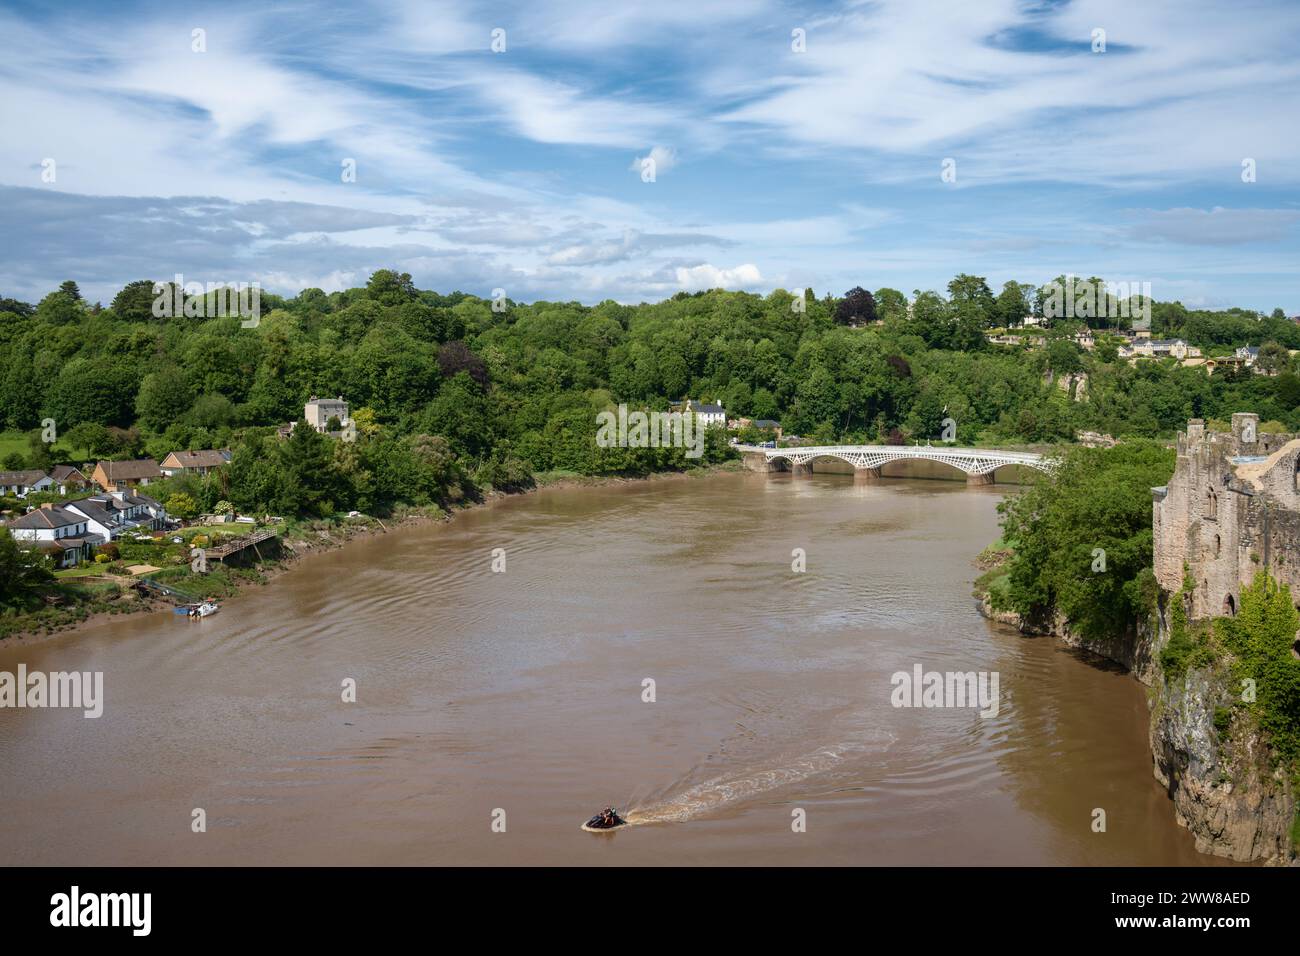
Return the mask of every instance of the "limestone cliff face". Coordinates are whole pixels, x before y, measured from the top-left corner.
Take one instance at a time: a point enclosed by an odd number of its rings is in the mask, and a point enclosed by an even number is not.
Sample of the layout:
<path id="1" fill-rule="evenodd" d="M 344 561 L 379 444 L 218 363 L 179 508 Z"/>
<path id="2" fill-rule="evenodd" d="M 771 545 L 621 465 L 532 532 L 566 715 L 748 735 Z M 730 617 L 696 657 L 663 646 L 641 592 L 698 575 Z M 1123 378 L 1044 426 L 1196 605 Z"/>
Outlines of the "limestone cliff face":
<path id="1" fill-rule="evenodd" d="M 1134 631 L 1102 640 L 1088 640 L 1071 631 L 1067 621 L 1058 615 L 1053 621 L 1028 622 L 1013 613 L 993 611 L 986 595 L 982 603 L 984 613 L 992 619 L 1018 628 L 1022 633 L 1048 635 L 1120 663 L 1151 690 L 1149 736 L 1154 776 L 1169 794 L 1178 823 L 1190 831 L 1200 852 L 1239 860 L 1284 865 L 1296 862 L 1290 831 L 1296 808 L 1296 797 L 1286 777 L 1270 770 L 1267 749 L 1256 729 L 1239 719 L 1222 732 L 1215 725 L 1215 711 L 1230 704 L 1231 691 L 1222 676 L 1210 670 L 1191 670 L 1181 681 L 1166 680 L 1158 655 L 1169 635 L 1163 618 L 1139 624 Z"/>
<path id="2" fill-rule="evenodd" d="M 1295 800 L 1284 777 L 1269 772 L 1267 752 L 1253 729 L 1230 728 L 1222 736 L 1214 723 L 1215 707 L 1228 704 L 1228 695 L 1209 672 L 1192 670 L 1179 682 L 1160 687 L 1154 702 L 1149 735 L 1156 777 L 1172 798 L 1178 822 L 1192 832 L 1198 851 L 1241 861 L 1260 861 L 1281 866 L 1293 860 L 1290 832 Z"/>

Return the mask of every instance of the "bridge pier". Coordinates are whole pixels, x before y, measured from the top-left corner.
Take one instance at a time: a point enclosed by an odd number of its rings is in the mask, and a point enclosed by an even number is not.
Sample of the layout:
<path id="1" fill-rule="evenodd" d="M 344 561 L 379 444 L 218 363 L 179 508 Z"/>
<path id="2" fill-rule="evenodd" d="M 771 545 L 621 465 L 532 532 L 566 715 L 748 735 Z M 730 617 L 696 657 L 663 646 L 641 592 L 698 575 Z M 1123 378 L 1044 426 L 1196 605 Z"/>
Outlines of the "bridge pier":
<path id="1" fill-rule="evenodd" d="M 745 467 L 751 471 L 762 473 L 778 472 L 782 470 L 781 462 L 772 460 L 760 453 L 747 453 L 742 456 Z"/>
<path id="2" fill-rule="evenodd" d="M 804 463 L 796 463 L 792 465 L 792 473 L 794 477 L 805 477 L 813 475 L 813 465 L 811 461 Z"/>
<path id="3" fill-rule="evenodd" d="M 870 481 L 882 478 L 882 468 L 878 466 L 876 467 L 854 467 L 854 473 L 855 481 Z"/>
<path id="4" fill-rule="evenodd" d="M 995 477 L 993 472 L 989 472 L 984 474 L 967 474 L 966 481 L 968 485 L 991 485 L 995 483 Z"/>

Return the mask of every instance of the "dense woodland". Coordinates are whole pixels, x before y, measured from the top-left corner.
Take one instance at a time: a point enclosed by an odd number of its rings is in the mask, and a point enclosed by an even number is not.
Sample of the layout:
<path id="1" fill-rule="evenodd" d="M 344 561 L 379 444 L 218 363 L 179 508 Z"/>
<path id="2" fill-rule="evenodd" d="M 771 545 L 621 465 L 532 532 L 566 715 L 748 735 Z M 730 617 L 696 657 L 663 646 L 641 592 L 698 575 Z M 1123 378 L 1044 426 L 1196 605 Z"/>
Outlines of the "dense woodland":
<path id="1" fill-rule="evenodd" d="M 685 397 L 722 402 L 729 415 L 780 420 L 786 432 L 824 441 L 936 442 L 950 416 L 960 443 L 1054 443 L 1087 429 L 1123 436 L 1167 437 L 1192 417 L 1220 418 L 1245 408 L 1300 430 L 1300 383 L 1286 348 L 1300 348 L 1300 327 L 1283 317 L 1243 311 L 1200 312 L 1158 301 L 1151 312 L 1155 337 L 1179 336 L 1208 349 L 1267 343 L 1273 375 L 1219 373 L 1157 361 L 1124 363 L 1104 333 L 1095 352 L 1082 351 L 1070 338 L 1080 323 L 1054 322 L 1044 349 L 992 345 L 984 332 L 1043 310 L 1043 290 L 1011 282 L 995 295 L 981 277 L 959 275 L 941 293 L 850 290 L 844 297 L 711 291 L 640 305 L 500 301 L 418 290 L 408 275 L 381 269 L 363 287 L 332 293 L 308 288 L 292 299 L 263 293 L 259 326 L 245 329 L 238 317 L 153 317 L 153 281 L 130 282 L 107 305 L 88 302 L 71 280 L 34 305 L 0 297 L 0 426 L 33 438 L 0 462 L 7 469 L 97 458 L 161 457 L 175 449 L 231 447 L 235 460 L 219 479 L 181 483 L 200 511 L 226 499 L 242 510 L 315 516 L 355 508 L 382 514 L 397 504 L 454 503 L 488 485 L 505 491 L 530 485 L 535 473 L 636 474 L 691 465 L 677 449 L 599 449 L 594 442 L 596 413 L 618 402 L 657 410 Z M 299 417 L 311 395 L 345 397 L 358 424 L 357 442 L 337 442 L 300 428 L 289 441 L 277 439 L 274 428 Z M 1087 372 L 1086 396 L 1078 402 L 1056 385 L 1061 375 Z M 727 455 L 724 436 L 713 435 L 705 463 Z M 42 420 L 53 419 L 59 435 L 53 447 L 40 439 Z M 1104 317 L 1086 321 L 1100 330 L 1123 328 L 1130 320 Z"/>

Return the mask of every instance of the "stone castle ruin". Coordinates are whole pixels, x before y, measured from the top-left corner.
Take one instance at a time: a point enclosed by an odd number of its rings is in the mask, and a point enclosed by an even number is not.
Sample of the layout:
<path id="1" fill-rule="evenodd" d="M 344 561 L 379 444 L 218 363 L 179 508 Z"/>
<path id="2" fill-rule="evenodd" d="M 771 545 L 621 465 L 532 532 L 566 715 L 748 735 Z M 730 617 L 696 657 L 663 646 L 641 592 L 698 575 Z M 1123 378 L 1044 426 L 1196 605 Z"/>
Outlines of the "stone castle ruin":
<path id="1" fill-rule="evenodd" d="M 1258 415 L 1251 413 L 1233 414 L 1230 433 L 1207 432 L 1202 419 L 1190 420 L 1186 432 L 1178 436 L 1175 472 L 1166 486 L 1153 489 L 1154 572 L 1162 588 L 1172 594 L 1182 587 L 1185 567 L 1195 584 L 1190 609 L 1192 620 L 1237 613 L 1241 591 L 1261 569 L 1290 586 L 1294 599 L 1300 600 L 1300 435 L 1258 433 Z"/>

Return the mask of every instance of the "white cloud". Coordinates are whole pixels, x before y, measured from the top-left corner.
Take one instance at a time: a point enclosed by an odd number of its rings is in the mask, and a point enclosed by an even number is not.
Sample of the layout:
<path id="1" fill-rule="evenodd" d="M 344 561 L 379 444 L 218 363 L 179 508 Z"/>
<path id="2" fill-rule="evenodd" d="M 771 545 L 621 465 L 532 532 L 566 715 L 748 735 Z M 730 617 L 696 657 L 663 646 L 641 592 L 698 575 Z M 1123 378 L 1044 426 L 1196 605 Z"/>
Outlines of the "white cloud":
<path id="1" fill-rule="evenodd" d="M 681 115 L 675 110 L 636 100 L 630 96 L 611 98 L 591 94 L 574 85 L 517 71 L 491 71 L 470 77 L 467 85 L 478 93 L 515 132 L 536 142 L 624 147 L 642 143 L 661 129 L 670 127 L 682 121 Z"/>
<path id="2" fill-rule="evenodd" d="M 1292 53 L 1300 28 L 1297 8 L 1260 10 L 1248 16 L 1208 0 L 1154 0 L 1140 4 L 1117 0 L 1083 0 L 1058 6 L 1003 0 L 941 6 L 909 0 L 881 0 L 855 7 L 808 32 L 808 53 L 719 64 L 703 81 L 714 102 L 741 101 L 722 117 L 759 147 L 784 156 L 831 154 L 858 162 L 878 182 L 937 179 L 939 157 L 957 157 L 962 182 L 1044 180 L 1158 185 L 1212 176 L 1228 182 L 1243 156 L 1272 161 L 1273 177 L 1294 183 L 1300 172 L 1290 159 L 1300 147 L 1300 125 L 1276 121 L 1290 113 L 1300 86 L 1300 67 Z M 1109 52 L 1094 55 L 1089 48 L 1091 28 L 1106 24 Z M 1031 33 L 1045 42 L 1012 46 L 1006 38 Z"/>
<path id="3" fill-rule="evenodd" d="M 675 274 L 678 285 L 686 291 L 706 290 L 715 288 L 732 289 L 750 288 L 759 285 L 763 280 L 758 267 L 751 263 L 742 264 L 730 269 L 717 267 L 711 264 L 704 263 L 693 267 L 676 267 Z"/>
<path id="4" fill-rule="evenodd" d="M 1300 93 L 1300 9 L 1261 5 L 1245 13 L 1204 0 L 1073 0 L 1069 5 L 1007 0 L 937 6 L 920 0 L 848 1 L 813 14 L 778 0 L 661 0 L 650 8 L 611 9 L 605 0 L 519 0 L 486 10 L 464 0 L 411 1 L 360 22 L 304 15 L 302 8 L 225 7 L 131 19 L 111 10 L 39 18 L 0 10 L 0 184 L 26 187 L 0 219 L 24 243 L 0 269 L 2 291 L 37 297 L 70 275 L 109 294 L 127 280 L 175 271 L 265 269 L 264 286 L 337 285 L 399 263 L 427 287 L 591 300 L 659 298 L 685 287 L 940 288 L 957 271 L 1030 281 L 1061 273 L 1211 277 L 1272 298 L 1294 272 L 1296 219 L 1300 125 L 1286 122 Z M 630 156 L 654 158 L 659 175 L 682 162 L 692 175 L 649 190 L 621 171 Z M 955 156 L 961 189 L 939 194 L 939 158 Z M 1109 52 L 1088 53 L 1091 27 L 1107 27 Z M 808 28 L 808 53 L 789 51 L 791 26 Z M 189 52 L 192 25 L 208 29 L 208 53 Z M 507 28 L 509 53 L 489 52 L 490 31 Z M 357 158 L 358 182 L 339 182 L 339 160 Z M 1259 183 L 1240 183 L 1240 160 L 1258 160 Z M 41 184 L 39 161 L 57 158 L 58 183 Z M 1150 187 L 1142 198 L 1078 186 Z"/>
<path id="5" fill-rule="evenodd" d="M 646 167 L 647 161 L 650 164 L 648 168 L 657 176 L 673 168 L 677 163 L 677 155 L 674 149 L 657 145 L 652 147 L 647 155 L 635 157 L 628 170 L 640 174 Z"/>

